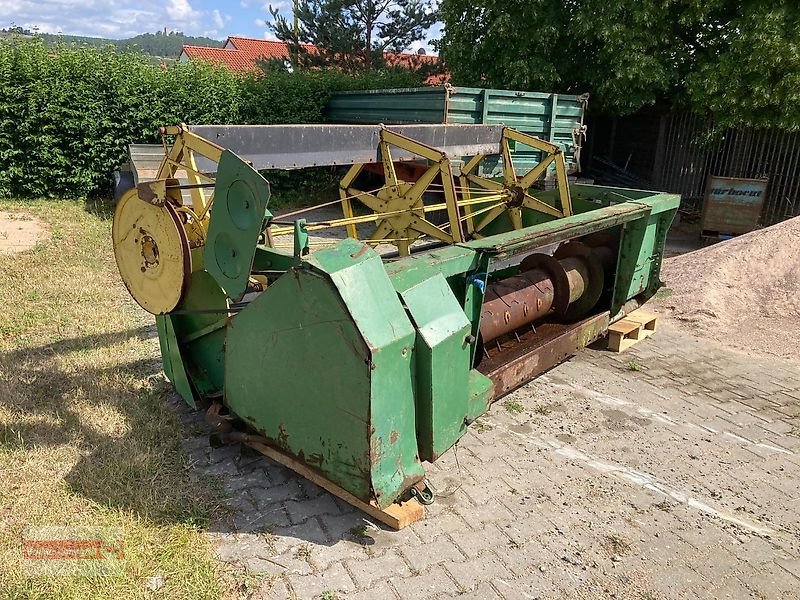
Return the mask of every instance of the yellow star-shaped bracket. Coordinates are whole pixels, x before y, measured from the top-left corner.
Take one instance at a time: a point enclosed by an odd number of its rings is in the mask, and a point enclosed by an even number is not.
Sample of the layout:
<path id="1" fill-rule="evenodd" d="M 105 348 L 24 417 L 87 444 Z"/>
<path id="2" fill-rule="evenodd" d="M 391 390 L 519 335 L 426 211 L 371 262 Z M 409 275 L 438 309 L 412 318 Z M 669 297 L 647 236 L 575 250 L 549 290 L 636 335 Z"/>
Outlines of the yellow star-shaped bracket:
<path id="1" fill-rule="evenodd" d="M 474 237 L 480 237 L 488 225 L 503 214 L 507 214 L 514 229 L 521 229 L 523 225 L 523 208 L 542 213 L 558 218 L 570 216 L 572 212 L 571 200 L 567 177 L 566 165 L 563 153 L 559 146 L 522 132 L 504 127 L 501 143 L 501 155 L 503 163 L 503 181 L 490 179 L 477 174 L 478 167 L 487 156 L 478 154 L 466 162 L 461 171 L 461 182 L 462 196 L 468 196 L 473 185 L 482 190 L 493 192 L 503 197 L 503 202 L 486 211 L 477 218 L 477 213 L 469 214 L 469 207 L 465 207 L 468 217 L 466 221 L 467 232 Z M 542 152 L 542 159 L 538 164 L 520 177 L 514 167 L 511 150 L 511 142 L 526 145 Z M 554 206 L 535 197 L 528 190 L 544 176 L 551 165 L 554 166 L 558 205 Z"/>
<path id="2" fill-rule="evenodd" d="M 373 193 L 354 188 L 353 182 L 366 165 L 355 164 L 340 182 L 340 197 L 349 236 L 358 239 L 355 224 L 361 220 L 354 213 L 351 200 L 356 198 L 374 214 L 366 219 L 375 221 L 375 229 L 368 241 L 374 243 L 393 243 L 401 256 L 408 255 L 412 243 L 424 236 L 450 244 L 464 240 L 451 163 L 444 152 L 384 128 L 380 136 L 379 151 L 383 167 L 384 185 Z M 399 148 L 428 164 L 415 181 L 404 181 L 398 177 L 392 155 L 392 148 Z M 427 218 L 426 213 L 446 210 L 448 223 L 443 226 L 435 224 Z M 423 203 L 423 195 L 433 186 L 444 202 L 431 205 Z"/>

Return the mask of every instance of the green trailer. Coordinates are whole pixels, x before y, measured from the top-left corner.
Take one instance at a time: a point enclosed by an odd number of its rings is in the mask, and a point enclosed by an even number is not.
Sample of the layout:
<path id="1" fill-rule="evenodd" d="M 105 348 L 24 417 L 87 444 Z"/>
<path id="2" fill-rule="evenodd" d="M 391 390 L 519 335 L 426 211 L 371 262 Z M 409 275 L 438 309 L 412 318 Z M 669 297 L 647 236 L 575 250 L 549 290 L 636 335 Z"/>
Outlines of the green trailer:
<path id="1" fill-rule="evenodd" d="M 575 172 L 579 168 L 581 144 L 585 135 L 584 114 L 589 98 L 588 94 L 577 95 L 524 91 L 445 86 L 342 92 L 333 94 L 326 108 L 326 117 L 331 123 L 400 125 L 405 124 L 470 124 L 503 125 L 561 146 L 569 172 Z M 541 152 L 522 147 L 514 151 L 515 164 L 521 169 L 528 169 L 541 161 Z M 498 160 L 484 167 L 487 174 L 492 166 L 498 168 Z"/>
<path id="2" fill-rule="evenodd" d="M 501 217 L 492 222 L 493 232 L 410 250 L 409 256 L 379 253 L 374 240 L 342 239 L 312 251 L 306 220 L 282 224 L 268 211 L 269 185 L 255 168 L 318 164 L 330 130 L 275 128 L 166 128 L 162 133 L 176 136 L 156 181 L 143 184 L 120 200 L 114 220 L 114 248 L 123 279 L 136 300 L 156 316 L 165 373 L 190 406 L 209 406 L 209 422 L 222 438 L 251 444 L 352 502 L 387 515 L 411 495 L 430 501 L 424 467 L 452 447 L 490 404 L 604 335 L 610 324 L 641 305 L 657 291 L 666 234 L 679 203 L 678 195 L 573 184 L 566 199 L 557 189 L 536 193 L 541 212 L 515 205 L 521 194 L 515 179 L 494 193 L 522 211 L 521 229 Z M 416 130 L 407 147 L 422 152 L 435 140 L 441 142 L 439 172 L 449 173 L 448 157 L 471 151 L 499 151 L 493 129 L 432 126 Z M 356 128 L 334 130 L 351 155 L 380 162 L 395 172 L 383 140 L 399 138 L 398 131 Z M 216 178 L 184 185 L 174 178 L 175 170 L 196 164 L 193 152 L 215 163 Z M 406 210 L 395 208 L 377 218 L 421 220 L 424 208 L 412 202 Z M 269 229 L 277 225 L 291 229 L 291 248 L 281 249 Z M 455 198 L 455 227 L 472 199 Z M 188 191 L 196 200 L 188 207 L 182 194 Z"/>

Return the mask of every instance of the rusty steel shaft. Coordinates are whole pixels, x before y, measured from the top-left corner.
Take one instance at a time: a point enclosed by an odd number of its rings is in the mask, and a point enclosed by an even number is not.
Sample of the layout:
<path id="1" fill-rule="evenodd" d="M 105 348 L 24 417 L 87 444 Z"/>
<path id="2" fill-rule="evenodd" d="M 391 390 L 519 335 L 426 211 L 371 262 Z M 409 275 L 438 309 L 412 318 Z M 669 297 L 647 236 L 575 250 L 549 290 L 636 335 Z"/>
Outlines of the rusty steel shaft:
<path id="1" fill-rule="evenodd" d="M 576 256 L 561 259 L 557 261 L 567 276 L 559 281 L 553 274 L 542 268 L 535 268 L 521 272 L 517 275 L 487 285 L 481 316 L 480 331 L 484 343 L 488 342 L 542 319 L 555 309 L 554 303 L 559 292 L 565 294 L 567 290 L 559 290 L 558 286 L 568 285 L 568 302 L 572 304 L 582 297 L 590 285 L 590 267 L 584 259 Z"/>

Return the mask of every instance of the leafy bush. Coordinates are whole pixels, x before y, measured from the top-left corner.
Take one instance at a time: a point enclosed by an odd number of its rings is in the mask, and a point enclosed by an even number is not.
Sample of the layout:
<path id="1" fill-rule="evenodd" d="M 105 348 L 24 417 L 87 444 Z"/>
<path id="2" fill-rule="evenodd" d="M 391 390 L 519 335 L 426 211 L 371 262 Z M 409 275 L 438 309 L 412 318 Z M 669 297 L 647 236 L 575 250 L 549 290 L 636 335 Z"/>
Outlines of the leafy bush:
<path id="1" fill-rule="evenodd" d="M 106 48 L 63 46 L 45 47 L 39 39 L 17 39 L 0 44 L 0 163 L 0 196 L 31 197 L 88 196 L 108 193 L 111 186 L 111 173 L 126 160 L 128 143 L 158 143 L 158 126 L 177 123 L 260 124 L 320 122 L 331 91 L 420 84 L 412 72 L 383 72 L 354 77 L 327 71 L 292 73 L 271 68 L 264 76 L 242 76 L 202 62 L 179 63 L 171 66 L 154 66 L 141 54 Z"/>

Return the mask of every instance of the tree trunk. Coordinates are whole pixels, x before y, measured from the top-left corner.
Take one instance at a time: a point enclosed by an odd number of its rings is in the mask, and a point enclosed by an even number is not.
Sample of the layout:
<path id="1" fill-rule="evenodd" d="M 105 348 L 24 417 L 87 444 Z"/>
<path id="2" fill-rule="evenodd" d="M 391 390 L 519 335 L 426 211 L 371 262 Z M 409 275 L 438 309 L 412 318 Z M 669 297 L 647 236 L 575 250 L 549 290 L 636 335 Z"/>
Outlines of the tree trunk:
<path id="1" fill-rule="evenodd" d="M 373 0 L 367 0 L 367 9 L 365 17 L 366 35 L 366 47 L 364 55 L 365 61 L 365 66 L 367 70 L 371 70 L 372 66 L 372 32 L 374 25 L 374 7 Z"/>

